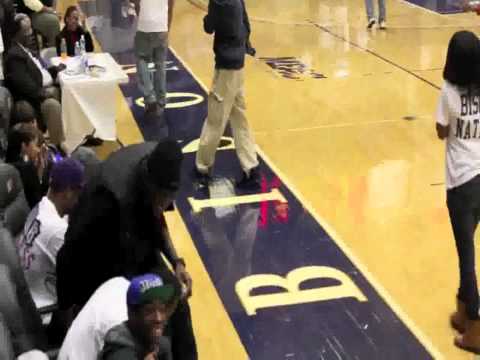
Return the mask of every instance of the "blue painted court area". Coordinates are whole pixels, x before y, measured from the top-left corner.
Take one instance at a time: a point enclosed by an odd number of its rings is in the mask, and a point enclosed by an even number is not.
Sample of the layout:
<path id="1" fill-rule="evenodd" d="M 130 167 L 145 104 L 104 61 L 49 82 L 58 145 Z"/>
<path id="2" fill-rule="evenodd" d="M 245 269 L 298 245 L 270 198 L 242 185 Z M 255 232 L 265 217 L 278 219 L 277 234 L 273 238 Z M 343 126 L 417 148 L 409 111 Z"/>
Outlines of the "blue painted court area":
<path id="1" fill-rule="evenodd" d="M 464 12 L 460 4 L 461 2 L 458 0 L 404 0 L 411 3 L 425 8 L 436 12 L 442 14 L 449 14 L 460 13 Z"/>
<path id="2" fill-rule="evenodd" d="M 235 189 L 234 179 L 240 177 L 240 168 L 233 149 L 227 149 L 218 151 L 215 170 L 216 180 L 206 189 L 195 186 L 192 176 L 195 154 L 195 142 L 198 138 L 206 115 L 208 95 L 174 55 L 169 53 L 168 92 L 176 95 L 169 99 L 170 105 L 164 120 L 144 118 L 143 109 L 136 103 L 141 96 L 136 85 L 135 74 L 130 75 L 130 83 L 121 88 L 146 139 L 157 139 L 168 134 L 180 141 L 187 151 L 183 167 L 183 182 L 177 201 L 177 206 L 220 297 L 251 359 L 345 359 L 429 359 L 434 358 L 336 243 L 268 165 L 261 158 L 262 191 L 247 193 L 258 196 L 251 203 L 241 204 L 246 200 L 240 196 L 248 194 Z M 122 49 L 113 55 L 121 65 L 130 65 L 134 63 L 133 51 Z M 231 203 L 226 206 L 216 206 L 214 202 L 227 200 Z M 188 105 L 191 99 L 203 99 L 198 104 Z M 276 196 L 275 200 L 266 199 L 268 193 Z M 211 329 L 217 335 L 222 329 Z M 198 207 L 195 212 L 192 203 Z"/>

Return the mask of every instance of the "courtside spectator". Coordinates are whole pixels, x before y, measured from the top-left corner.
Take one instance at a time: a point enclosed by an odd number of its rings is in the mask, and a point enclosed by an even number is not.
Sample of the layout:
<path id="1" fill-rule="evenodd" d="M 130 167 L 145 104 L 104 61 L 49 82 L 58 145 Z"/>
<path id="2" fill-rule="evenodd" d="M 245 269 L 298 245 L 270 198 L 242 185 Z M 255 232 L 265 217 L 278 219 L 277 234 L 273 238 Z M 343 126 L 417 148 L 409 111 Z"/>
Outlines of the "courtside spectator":
<path id="1" fill-rule="evenodd" d="M 63 246 L 65 233 L 68 225 L 66 217 L 76 204 L 84 182 L 84 173 L 83 166 L 77 161 L 73 159 L 65 159 L 55 164 L 52 169 L 50 179 L 50 186 L 47 194 L 31 212 L 28 217 L 22 234 L 17 241 L 17 248 L 28 285 L 37 308 L 48 306 L 56 303 L 55 274 L 56 256 L 59 249 Z"/>
<path id="2" fill-rule="evenodd" d="M 85 50 L 88 52 L 94 52 L 94 46 L 90 33 L 86 29 L 85 20 L 78 7 L 76 6 L 71 6 L 67 8 L 64 19 L 65 25 L 61 32 L 56 38 L 56 43 L 57 55 L 61 56 L 61 43 L 62 39 L 65 39 L 67 50 L 67 56 L 75 56 L 75 43 L 81 41 L 81 37 L 84 36 L 85 44 Z"/>
<path id="3" fill-rule="evenodd" d="M 151 272 L 160 273 L 161 277 L 170 283 L 181 283 L 185 289 L 183 298 L 172 317 L 172 345 L 174 356 L 177 360 L 196 359 L 197 353 L 187 298 L 191 293 L 192 282 L 183 259 L 178 256 L 170 236 L 163 212 L 170 206 L 180 185 L 180 172 L 183 155 L 176 141 L 169 140 L 158 143 L 149 142 L 128 146 L 112 154 L 101 164 L 97 174 L 87 185 L 75 210 L 71 215 L 64 246 L 60 251 L 57 258 L 57 291 L 59 308 L 69 314 L 77 308 L 82 308 L 96 289 L 108 279 L 117 276 L 130 277 Z M 163 260 L 162 255 L 167 258 L 175 274 L 173 275 Z M 83 265 L 88 258 L 88 266 Z"/>
<path id="4" fill-rule="evenodd" d="M 15 27 L 14 32 L 14 43 L 7 53 L 5 61 L 5 74 L 6 82 L 15 100 L 26 100 L 34 107 L 37 113 L 41 115 L 39 119 L 39 126 L 42 131 L 48 130 L 51 142 L 65 152 L 67 151 L 63 144 L 65 138 L 61 116 L 60 93 L 59 89 L 55 86 L 54 81 L 59 71 L 63 70 L 66 66 L 51 67 L 47 70 L 42 64 L 40 59 L 36 58 L 25 46 L 28 39 L 32 32 L 31 24 L 23 18 L 16 18 L 14 23 Z"/>
<path id="5" fill-rule="evenodd" d="M 132 279 L 127 292 L 128 320 L 112 329 L 107 333 L 103 350 L 98 360 L 171 360 L 172 356 L 169 341 L 163 334 L 168 320 L 176 305 L 177 299 L 173 285 L 164 283 L 158 275 L 148 274 Z"/>
<path id="6" fill-rule="evenodd" d="M 43 143 L 43 138 L 40 132 L 32 126 L 28 124 L 16 124 L 10 131 L 8 137 L 8 144 L 6 158 L 6 162 L 12 164 L 19 172 L 23 185 L 26 198 L 29 205 L 32 209 L 38 203 L 46 192 L 49 184 L 45 184 L 45 179 L 47 164 L 47 150 Z"/>

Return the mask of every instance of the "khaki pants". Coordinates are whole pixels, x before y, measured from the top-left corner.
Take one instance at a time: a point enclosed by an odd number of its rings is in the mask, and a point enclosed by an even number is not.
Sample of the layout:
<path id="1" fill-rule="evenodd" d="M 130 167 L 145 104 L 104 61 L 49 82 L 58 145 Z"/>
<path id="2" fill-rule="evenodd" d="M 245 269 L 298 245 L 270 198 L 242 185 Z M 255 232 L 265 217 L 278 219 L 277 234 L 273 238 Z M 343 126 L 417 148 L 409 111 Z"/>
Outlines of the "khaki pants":
<path id="1" fill-rule="evenodd" d="M 47 43 L 45 47 L 51 47 L 55 46 L 55 40 L 56 36 L 60 33 L 60 23 L 57 15 L 51 13 L 45 12 L 40 12 L 32 14 L 32 24 L 33 28 L 43 35 L 46 39 Z"/>
<path id="2" fill-rule="evenodd" d="M 216 69 L 214 76 L 212 88 L 208 98 L 208 115 L 203 127 L 200 139 L 199 147 L 196 158 L 196 165 L 198 170 L 203 173 L 208 173 L 214 164 L 216 151 L 222 136 L 228 123 L 230 123 L 236 150 L 243 171 L 248 174 L 252 168 L 258 166 L 255 141 L 249 127 L 245 114 L 246 108 L 244 94 L 244 69 L 234 70 Z"/>

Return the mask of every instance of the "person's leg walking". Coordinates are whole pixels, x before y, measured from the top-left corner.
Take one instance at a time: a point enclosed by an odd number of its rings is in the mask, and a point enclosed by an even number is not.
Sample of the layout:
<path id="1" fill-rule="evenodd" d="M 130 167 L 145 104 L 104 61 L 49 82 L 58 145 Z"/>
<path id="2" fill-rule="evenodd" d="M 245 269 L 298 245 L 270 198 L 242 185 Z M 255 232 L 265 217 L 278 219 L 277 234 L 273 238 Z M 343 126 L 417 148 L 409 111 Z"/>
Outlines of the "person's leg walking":
<path id="1" fill-rule="evenodd" d="M 154 83 L 154 87 L 156 96 L 156 100 L 161 109 L 164 109 L 166 104 L 166 68 L 165 63 L 167 58 L 168 48 L 168 32 L 158 33 L 154 34 L 157 36 L 155 47 L 153 50 L 153 59 L 155 66 Z"/>
<path id="2" fill-rule="evenodd" d="M 251 169 L 256 168 L 259 163 L 257 157 L 256 146 L 255 141 L 246 116 L 246 107 L 244 93 L 244 74 L 243 70 L 237 70 L 235 77 L 235 82 L 238 93 L 235 98 L 230 118 L 230 123 L 234 140 L 236 152 L 243 170 L 247 174 L 249 174 Z"/>
<path id="3" fill-rule="evenodd" d="M 137 32 L 135 36 L 134 44 L 137 66 L 137 71 L 139 88 L 144 97 L 144 104 L 146 109 L 152 104 L 156 104 L 156 99 L 151 71 L 149 70 L 148 65 L 152 60 L 152 45 L 149 33 Z"/>
<path id="4" fill-rule="evenodd" d="M 380 23 L 386 21 L 386 9 L 385 0 L 378 0 L 379 14 L 379 19 L 378 19 Z"/>
<path id="5" fill-rule="evenodd" d="M 60 33 L 60 24 L 57 15 L 47 12 L 39 12 L 32 15 L 32 24 L 33 28 L 43 35 L 46 39 L 47 42 L 46 47 L 50 47 L 55 46 L 55 40 L 56 36 Z"/>
<path id="6" fill-rule="evenodd" d="M 368 28 L 370 28 L 375 24 L 374 7 L 373 0 L 365 0 L 365 5 L 367 14 Z"/>
<path id="7" fill-rule="evenodd" d="M 218 145 L 227 125 L 235 98 L 236 94 L 232 86 L 233 70 L 216 69 L 215 72 L 212 88 L 208 98 L 208 114 L 202 129 L 196 159 L 196 164 L 197 170 L 206 175 L 213 166 Z"/>
<path id="8" fill-rule="evenodd" d="M 459 287 L 457 295 L 458 299 L 465 303 L 468 317 L 472 319 L 478 318 L 478 293 L 475 266 L 475 258 L 474 233 L 477 225 L 475 221 L 475 215 L 471 206 L 465 204 L 466 197 L 462 194 L 461 189 L 448 190 L 447 199 L 447 203 L 459 261 L 459 270 L 460 278 Z"/>

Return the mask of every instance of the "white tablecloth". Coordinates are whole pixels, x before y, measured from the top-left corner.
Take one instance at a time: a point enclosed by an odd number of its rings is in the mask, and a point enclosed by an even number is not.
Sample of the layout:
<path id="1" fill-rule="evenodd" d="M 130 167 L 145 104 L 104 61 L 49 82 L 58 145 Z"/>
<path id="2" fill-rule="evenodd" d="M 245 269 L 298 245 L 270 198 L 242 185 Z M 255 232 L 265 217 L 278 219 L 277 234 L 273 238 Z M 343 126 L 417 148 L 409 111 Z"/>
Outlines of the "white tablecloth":
<path id="1" fill-rule="evenodd" d="M 89 65 L 95 64 L 107 69 L 98 78 L 84 74 L 80 75 L 71 75 L 66 71 L 59 73 L 59 79 L 62 91 L 62 115 L 66 138 L 66 146 L 72 150 L 80 145 L 85 136 L 95 131 L 95 136 L 105 140 L 113 141 L 117 140 L 116 125 L 116 88 L 118 84 L 128 82 L 128 76 L 108 53 L 89 53 Z M 52 64 L 57 65 L 61 62 L 67 63 L 67 70 L 74 68 L 79 59 L 70 58 L 65 61 L 57 57 L 52 59 Z"/>

